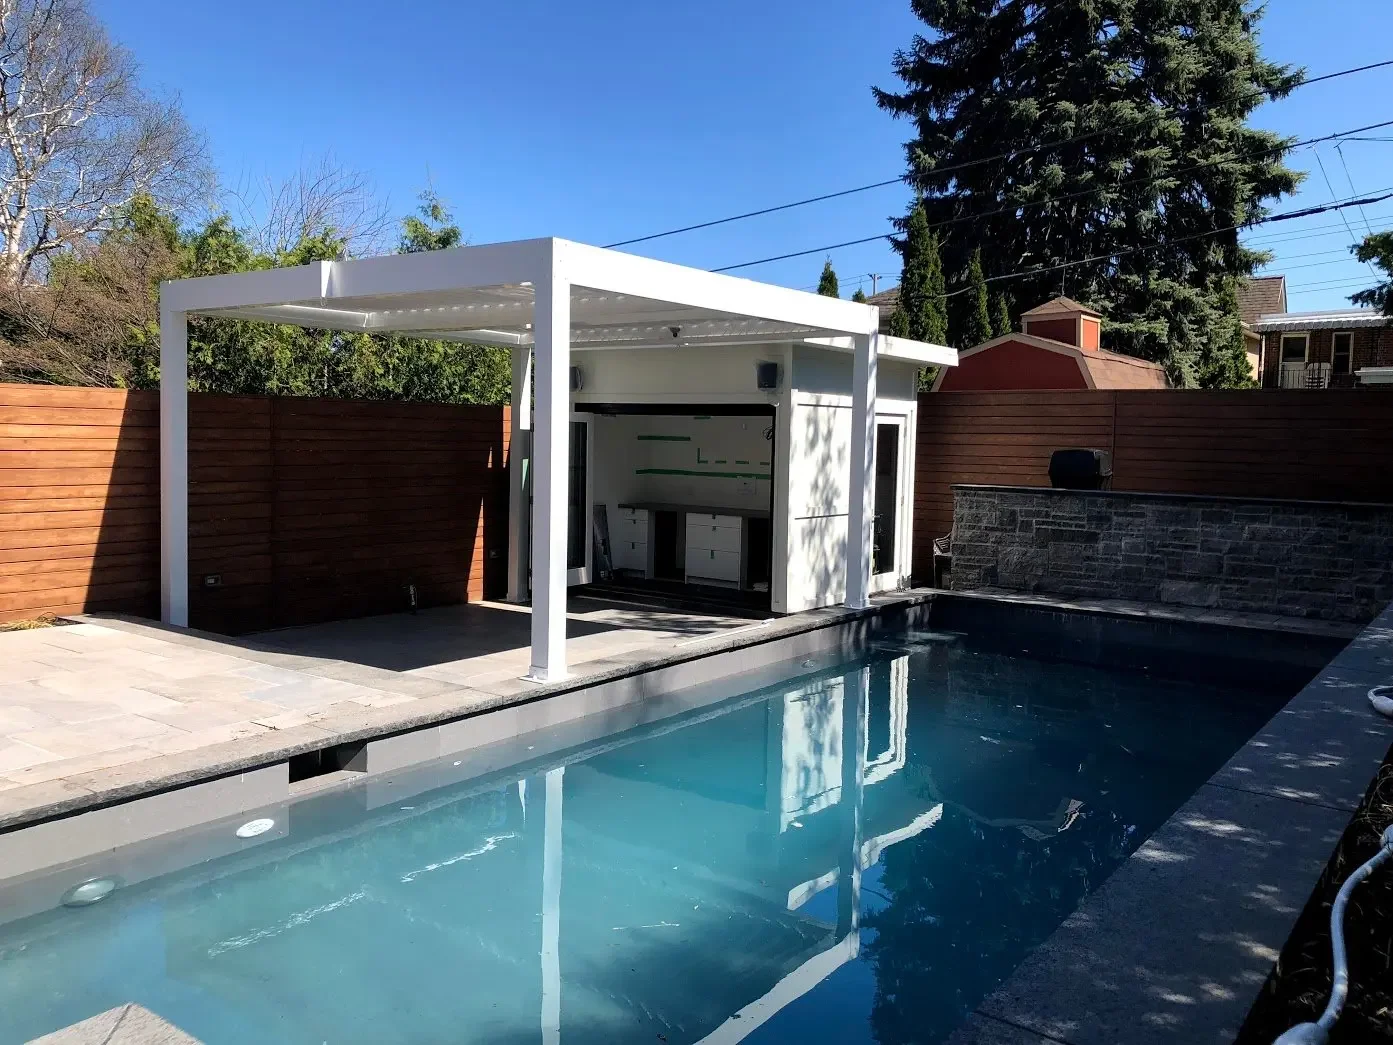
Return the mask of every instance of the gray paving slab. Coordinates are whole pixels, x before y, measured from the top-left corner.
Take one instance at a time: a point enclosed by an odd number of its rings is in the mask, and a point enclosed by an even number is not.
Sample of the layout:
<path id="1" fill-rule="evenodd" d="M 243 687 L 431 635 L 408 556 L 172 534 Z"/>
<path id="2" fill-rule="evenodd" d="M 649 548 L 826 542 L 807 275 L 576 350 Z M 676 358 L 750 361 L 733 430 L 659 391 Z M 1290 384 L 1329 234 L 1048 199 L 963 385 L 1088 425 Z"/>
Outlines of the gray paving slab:
<path id="1" fill-rule="evenodd" d="M 1346 812 L 1206 785 L 1043 945 L 1032 953 L 1007 983 L 978 1007 L 982 1013 L 1072 1045 L 1231 1043 L 1349 818 Z"/>
<path id="2" fill-rule="evenodd" d="M 519 607 L 477 604 L 231 638 L 122 617 L 84 617 L 76 626 L 0 635 L 0 665 L 23 660 L 44 666 L 40 678 L 0 679 L 0 830 L 284 760 L 302 752 L 461 719 L 484 711 L 575 691 L 653 668 L 874 617 L 887 605 L 924 603 L 931 593 L 916 590 L 878 597 L 865 612 L 833 608 L 784 617 L 750 632 L 750 620 L 577 599 L 568 616 L 573 677 L 541 686 L 520 679 L 529 659 L 530 614 Z M 65 632 L 61 644 L 46 643 L 43 635 Z"/>
<path id="3" fill-rule="evenodd" d="M 1251 792 L 1354 811 L 1368 784 L 1393 744 L 1393 721 L 1373 713 L 1366 699 L 1368 685 L 1364 681 L 1322 675 L 1283 708 L 1217 772 L 1210 782 Z"/>
<path id="4" fill-rule="evenodd" d="M 132 1002 L 99 1014 L 81 1022 L 31 1041 L 28 1045 L 200 1045 L 199 1041 L 143 1007 Z"/>

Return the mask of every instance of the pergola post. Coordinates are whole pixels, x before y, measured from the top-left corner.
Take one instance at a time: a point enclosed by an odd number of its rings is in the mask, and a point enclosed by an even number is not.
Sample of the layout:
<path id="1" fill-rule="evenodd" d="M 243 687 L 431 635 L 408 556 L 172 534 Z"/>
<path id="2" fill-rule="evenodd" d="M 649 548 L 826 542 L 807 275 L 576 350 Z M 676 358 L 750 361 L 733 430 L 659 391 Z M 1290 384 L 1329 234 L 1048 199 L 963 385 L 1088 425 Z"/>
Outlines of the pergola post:
<path id="1" fill-rule="evenodd" d="M 160 592 L 161 620 L 168 625 L 187 627 L 189 622 L 188 525 L 188 451 L 187 334 L 186 313 L 162 307 L 160 311 L 160 434 L 161 578 Z"/>
<path id="2" fill-rule="evenodd" d="M 869 603 L 874 517 L 875 452 L 877 385 L 876 344 L 879 334 L 855 335 L 852 390 L 852 419 L 851 424 L 849 506 L 845 561 L 846 565 L 845 606 L 855 609 L 865 608 Z"/>
<path id="3" fill-rule="evenodd" d="M 570 411 L 570 284 L 567 273 L 559 270 L 554 244 L 543 275 L 534 281 L 535 306 L 533 323 L 535 400 L 532 470 L 532 569 L 531 668 L 527 678 L 540 683 L 565 678 L 566 586 Z"/>
<path id="4" fill-rule="evenodd" d="M 528 535 L 530 523 L 527 501 L 527 472 L 530 466 L 532 431 L 532 353 L 530 345 L 511 348 L 512 370 L 511 427 L 508 465 L 510 485 L 508 545 L 508 577 L 507 598 L 509 602 L 522 603 L 528 599 L 529 577 Z"/>

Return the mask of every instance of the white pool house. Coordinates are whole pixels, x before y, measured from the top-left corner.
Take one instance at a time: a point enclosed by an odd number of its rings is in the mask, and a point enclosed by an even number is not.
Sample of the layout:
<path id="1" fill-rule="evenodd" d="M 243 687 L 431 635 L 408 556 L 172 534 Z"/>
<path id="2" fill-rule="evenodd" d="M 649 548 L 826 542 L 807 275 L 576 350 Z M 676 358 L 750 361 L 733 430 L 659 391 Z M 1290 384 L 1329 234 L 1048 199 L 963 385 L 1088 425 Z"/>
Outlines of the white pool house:
<path id="1" fill-rule="evenodd" d="M 872 594 L 908 584 L 911 562 L 917 374 L 924 365 L 956 365 L 953 349 L 882 335 L 877 308 L 552 238 L 171 281 L 161 287 L 161 614 L 168 625 L 188 625 L 187 316 L 203 314 L 324 329 L 389 332 L 507 347 L 513 352 L 509 598 L 532 603 L 530 679 L 545 682 L 565 677 L 566 587 L 619 574 L 640 583 L 766 593 L 770 612 L 787 613 L 842 603 L 863 608 Z"/>

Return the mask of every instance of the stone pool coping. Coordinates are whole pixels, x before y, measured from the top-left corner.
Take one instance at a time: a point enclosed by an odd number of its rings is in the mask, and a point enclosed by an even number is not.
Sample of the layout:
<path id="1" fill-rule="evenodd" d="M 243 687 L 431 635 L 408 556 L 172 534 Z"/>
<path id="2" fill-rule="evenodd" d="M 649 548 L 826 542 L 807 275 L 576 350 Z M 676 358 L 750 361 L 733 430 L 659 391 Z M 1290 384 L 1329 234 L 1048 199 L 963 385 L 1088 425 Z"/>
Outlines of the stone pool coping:
<path id="1" fill-rule="evenodd" d="M 950 1040 L 950 1045 L 1098 1045 L 1120 1041 L 1135 1045 L 1233 1041 L 1333 850 L 1393 742 L 1393 723 L 1370 709 L 1365 693 L 1374 685 L 1393 682 L 1393 609 L 1391 605 L 1366 627 L 1205 784 L 982 1003 Z"/>
<path id="2" fill-rule="evenodd" d="M 1165 604 L 1123 599 L 1079 597 L 1020 592 L 1002 588 L 985 587 L 974 589 L 951 590 L 954 597 L 1009 603 L 1062 611 L 1139 619 L 1209 624 L 1335 639 L 1353 639 L 1363 630 L 1359 625 L 1347 622 L 1270 614 L 1219 610 L 1175 604 Z"/>
<path id="3" fill-rule="evenodd" d="M 94 771 L 88 771 L 0 791 L 0 833 L 221 778 L 254 775 L 256 771 L 310 751 L 374 740 L 591 689 L 722 654 L 872 619 L 931 602 L 935 589 L 910 589 L 874 596 L 868 609 L 823 608 L 758 622 L 695 640 L 687 647 L 655 653 L 649 648 L 612 656 L 604 668 L 546 684 L 521 683 L 512 691 L 495 693 L 458 686 L 402 704 L 327 714 L 314 722 Z M 116 628 L 158 629 L 165 640 L 216 651 L 226 650 L 227 637 L 190 629 L 165 628 L 146 619 L 102 617 L 99 623 Z M 285 652 L 238 638 L 238 657 L 253 659 L 263 656 L 284 662 Z"/>

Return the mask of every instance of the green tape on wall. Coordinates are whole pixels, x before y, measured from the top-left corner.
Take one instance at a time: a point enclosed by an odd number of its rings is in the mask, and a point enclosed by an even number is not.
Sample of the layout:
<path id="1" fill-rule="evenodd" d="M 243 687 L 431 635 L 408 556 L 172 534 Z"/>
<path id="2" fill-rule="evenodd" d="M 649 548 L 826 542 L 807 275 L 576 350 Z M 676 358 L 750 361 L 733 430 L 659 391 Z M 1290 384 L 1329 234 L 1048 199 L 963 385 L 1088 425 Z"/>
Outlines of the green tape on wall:
<path id="1" fill-rule="evenodd" d="M 769 480 L 773 477 L 769 473 L 747 472 L 719 472 L 682 469 L 644 468 L 635 470 L 635 475 L 678 475 L 682 476 Z"/>

